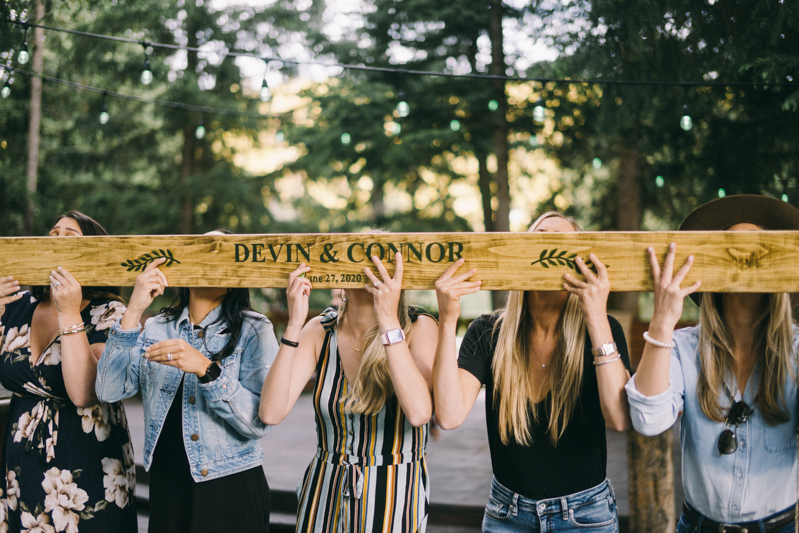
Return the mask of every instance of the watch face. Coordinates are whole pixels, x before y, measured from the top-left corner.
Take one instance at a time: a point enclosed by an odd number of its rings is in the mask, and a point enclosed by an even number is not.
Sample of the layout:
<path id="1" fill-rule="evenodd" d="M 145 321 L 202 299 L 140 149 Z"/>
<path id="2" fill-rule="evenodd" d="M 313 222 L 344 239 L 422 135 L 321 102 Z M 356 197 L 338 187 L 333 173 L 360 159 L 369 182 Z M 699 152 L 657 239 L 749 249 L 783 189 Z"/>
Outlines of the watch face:
<path id="1" fill-rule="evenodd" d="M 386 332 L 386 337 L 388 344 L 392 344 L 400 342 L 405 338 L 403 333 L 405 333 L 400 329 L 393 329 L 395 330 L 390 330 Z"/>

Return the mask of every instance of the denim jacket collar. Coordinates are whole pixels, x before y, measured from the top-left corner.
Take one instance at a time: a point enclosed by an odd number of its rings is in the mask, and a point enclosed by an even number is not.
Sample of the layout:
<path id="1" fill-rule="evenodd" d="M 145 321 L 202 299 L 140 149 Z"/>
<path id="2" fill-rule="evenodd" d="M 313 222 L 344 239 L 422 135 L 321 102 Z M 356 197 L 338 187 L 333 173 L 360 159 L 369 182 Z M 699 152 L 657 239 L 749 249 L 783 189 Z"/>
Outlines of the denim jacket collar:
<path id="1" fill-rule="evenodd" d="M 215 334 L 222 330 L 225 326 L 224 322 L 217 322 L 221 314 L 222 305 L 220 303 L 203 319 L 199 325 L 202 328 L 207 331 L 207 334 Z M 185 323 L 190 329 L 192 325 L 189 314 L 189 307 L 187 304 L 183 309 L 176 322 L 176 328 L 181 329 Z"/>

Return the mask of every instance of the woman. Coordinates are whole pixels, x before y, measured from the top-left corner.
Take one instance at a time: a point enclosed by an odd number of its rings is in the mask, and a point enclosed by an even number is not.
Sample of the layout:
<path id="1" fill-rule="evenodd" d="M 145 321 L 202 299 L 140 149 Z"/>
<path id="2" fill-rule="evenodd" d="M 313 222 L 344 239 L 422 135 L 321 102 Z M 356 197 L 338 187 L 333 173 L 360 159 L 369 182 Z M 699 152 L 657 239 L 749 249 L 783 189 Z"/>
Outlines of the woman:
<path id="1" fill-rule="evenodd" d="M 175 303 L 147 322 L 142 330 L 139 323 L 143 313 L 168 284 L 166 275 L 157 267 L 165 260 L 160 259 L 150 264 L 137 278 L 127 311 L 111 329 L 111 336 L 100 361 L 96 386 L 98 398 L 113 402 L 142 393 L 145 420 L 144 467 L 151 471 L 149 532 L 208 532 L 231 531 L 267 532 L 269 528 L 270 493 L 262 467 L 262 452 L 258 442 L 270 429 L 258 419 L 259 390 L 278 347 L 271 324 L 264 316 L 249 310 L 249 289 L 203 288 L 179 289 Z"/>
<path id="2" fill-rule="evenodd" d="M 318 448 L 299 489 L 298 532 L 424 532 L 426 527 L 429 493 L 425 451 L 432 408 L 430 389 L 433 355 L 432 345 L 437 334 L 436 320 L 405 306 L 402 290 L 402 256 L 395 254 L 396 270 L 393 279 L 378 258 L 372 257 L 380 277 L 366 267 L 365 274 L 371 284 L 362 289 L 345 289 L 338 312 L 331 308 L 305 325 L 311 284 L 304 276 L 311 269 L 303 264 L 288 277 L 289 322 L 278 354 L 263 386 L 260 415 L 265 424 L 275 425 L 283 420 L 296 402 L 304 386 L 316 371 L 313 399 L 316 413 Z"/>
<path id="3" fill-rule="evenodd" d="M 11 400 L 3 457 L 6 479 L 4 498 L 0 507 L 0 531 L 135 532 L 137 528 L 134 498 L 135 468 L 125 412 L 121 403 L 101 403 L 93 391 L 98 361 L 105 345 L 109 327 L 125 311 L 117 288 L 85 288 L 64 268 L 58 267 L 50 273 L 50 287 L 34 287 L 33 294 L 19 291 L 19 283 L 9 276 L 0 280 L 0 378 L 4 387 L 15 393 Z M 48 235 L 55 237 L 108 235 L 101 225 L 85 215 L 72 211 L 58 218 Z"/>
<path id="4" fill-rule="evenodd" d="M 480 317 L 471 324 L 463 340 L 458 359 L 455 355 L 455 340 L 460 296 L 479 290 L 479 282 L 467 281 L 477 272 L 473 270 L 455 275 L 463 260 L 454 263 L 436 284 L 440 315 L 440 326 L 434 370 L 434 396 L 437 421 L 444 430 L 458 427 L 472 409 L 482 385 L 486 385 L 486 418 L 494 477 L 482 529 L 487 532 L 588 531 L 617 532 L 615 498 L 606 474 L 605 426 L 620 432 L 628 427 L 628 409 L 623 388 L 630 374 L 625 338 L 618 322 L 605 313 L 610 286 L 606 267 L 590 253 L 596 274 L 578 257 L 573 259 L 586 279 L 585 283 L 566 273 L 563 291 L 511 291 L 506 310 Z M 549 211 L 534 222 L 529 231 L 544 232 L 566 232 L 581 231 L 573 220 Z"/>
<path id="5" fill-rule="evenodd" d="M 691 255 L 677 273 L 672 275 L 677 247 L 672 243 L 662 269 L 652 248 L 648 249 L 655 287 L 655 305 L 640 365 L 627 387 L 634 429 L 645 435 L 656 435 L 670 428 L 681 413 L 682 431 L 683 481 L 686 498 L 677 531 L 794 532 L 796 494 L 797 358 L 798 333 L 793 321 L 790 294 L 725 293 L 701 295 L 699 326 L 673 331 L 682 313 L 684 296 L 692 295 L 701 286 L 699 281 L 685 288 L 680 287 L 694 262 Z M 786 202 L 762 196 L 739 195 L 716 200 L 694 210 L 679 229 L 746 231 L 799 229 L 799 211 Z"/>

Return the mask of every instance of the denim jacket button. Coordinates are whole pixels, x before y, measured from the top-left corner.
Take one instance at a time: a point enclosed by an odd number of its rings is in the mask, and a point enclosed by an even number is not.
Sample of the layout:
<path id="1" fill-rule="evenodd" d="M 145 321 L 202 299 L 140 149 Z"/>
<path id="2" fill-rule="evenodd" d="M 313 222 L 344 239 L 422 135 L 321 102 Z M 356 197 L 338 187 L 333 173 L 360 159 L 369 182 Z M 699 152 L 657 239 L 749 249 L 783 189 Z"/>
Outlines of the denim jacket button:
<path id="1" fill-rule="evenodd" d="M 196 400 L 197 399 L 193 396 L 190 396 L 188 400 L 190 404 L 194 404 Z"/>
<path id="2" fill-rule="evenodd" d="M 199 440 L 199 435 L 195 433 L 191 435 L 191 439 L 192 441 L 196 441 Z"/>
<path id="3" fill-rule="evenodd" d="M 204 477 L 208 475 L 208 470 L 206 469 L 202 469 L 200 473 Z"/>

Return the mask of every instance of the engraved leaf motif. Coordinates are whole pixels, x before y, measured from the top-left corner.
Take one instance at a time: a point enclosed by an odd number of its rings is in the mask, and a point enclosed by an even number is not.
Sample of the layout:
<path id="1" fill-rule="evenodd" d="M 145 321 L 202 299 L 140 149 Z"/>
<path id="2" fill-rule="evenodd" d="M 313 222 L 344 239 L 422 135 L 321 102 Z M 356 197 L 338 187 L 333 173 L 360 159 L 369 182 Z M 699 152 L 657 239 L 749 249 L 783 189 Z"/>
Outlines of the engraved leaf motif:
<path id="1" fill-rule="evenodd" d="M 136 272 L 143 271 L 151 262 L 164 257 L 166 260 L 163 265 L 167 267 L 171 266 L 176 263 L 180 265 L 180 261 L 174 258 L 172 251 L 168 249 L 165 250 L 159 249 L 144 254 L 134 259 L 129 259 L 120 264 L 129 272 Z"/>

